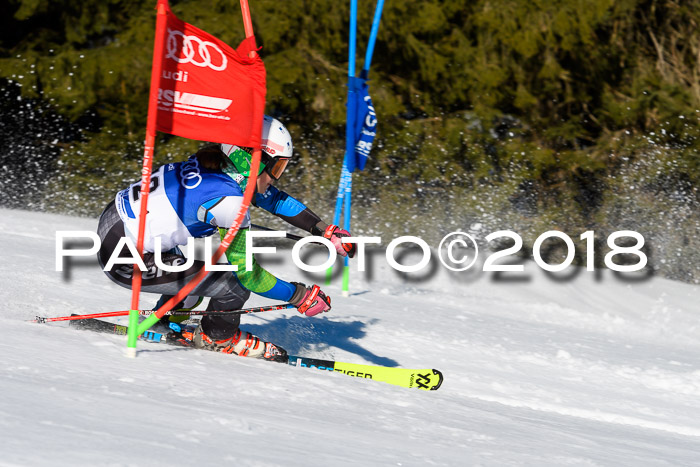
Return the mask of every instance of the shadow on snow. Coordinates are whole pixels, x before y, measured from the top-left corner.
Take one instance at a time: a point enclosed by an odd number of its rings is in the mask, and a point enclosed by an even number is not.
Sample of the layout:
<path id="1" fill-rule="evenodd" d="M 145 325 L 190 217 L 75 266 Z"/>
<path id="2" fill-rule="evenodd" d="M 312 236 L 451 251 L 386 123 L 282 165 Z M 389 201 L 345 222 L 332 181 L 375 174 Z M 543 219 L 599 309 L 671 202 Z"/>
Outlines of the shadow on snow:
<path id="1" fill-rule="evenodd" d="M 352 340 L 360 339 L 366 335 L 365 326 L 375 321 L 367 323 L 360 321 L 341 322 L 329 320 L 325 318 L 306 319 L 301 317 L 293 317 L 291 318 L 278 318 L 262 324 L 252 324 L 242 323 L 240 328 L 254 334 L 264 340 L 271 341 L 287 350 L 292 355 L 303 354 L 311 350 L 327 355 L 331 358 L 330 348 L 337 348 L 354 354 L 362 358 L 371 364 L 393 367 L 398 366 L 398 362 L 390 358 L 379 356 L 364 348 Z M 319 354 L 318 358 L 325 358 Z"/>

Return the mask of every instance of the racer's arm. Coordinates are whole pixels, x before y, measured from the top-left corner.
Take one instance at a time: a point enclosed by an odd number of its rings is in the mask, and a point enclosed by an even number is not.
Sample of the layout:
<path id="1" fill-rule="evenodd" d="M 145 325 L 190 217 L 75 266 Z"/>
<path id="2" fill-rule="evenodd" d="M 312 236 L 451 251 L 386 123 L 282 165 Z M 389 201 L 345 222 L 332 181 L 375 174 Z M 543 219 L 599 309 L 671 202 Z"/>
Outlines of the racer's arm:
<path id="1" fill-rule="evenodd" d="M 252 260 L 252 270 L 246 270 L 246 242 L 245 238 L 249 228 L 244 229 L 240 229 L 226 252 L 226 256 L 230 264 L 235 265 L 239 268 L 236 274 L 238 279 L 245 288 L 257 294 L 267 298 L 283 301 L 291 301 L 297 290 L 296 285 L 277 278 L 258 264 L 253 255 Z M 221 239 L 226 235 L 227 229 L 219 228 Z"/>
<path id="2" fill-rule="evenodd" d="M 336 248 L 336 252 L 342 256 L 354 257 L 357 247 L 355 243 L 343 243 L 342 238 L 350 236 L 349 232 L 334 225 L 328 225 L 317 215 L 302 203 L 291 196 L 271 185 L 264 194 L 257 194 L 255 198 L 255 205 L 264 209 L 281 218 L 294 226 L 310 232 L 313 236 L 322 236 L 330 240 Z"/>
<path id="3" fill-rule="evenodd" d="M 226 256 L 230 263 L 238 266 L 237 276 L 242 285 L 253 292 L 267 298 L 288 302 L 296 306 L 299 311 L 307 316 L 312 316 L 331 310 L 330 299 L 316 286 L 309 287 L 299 283 L 289 283 L 274 276 L 259 265 L 253 256 L 251 272 L 246 270 L 245 259 L 245 239 L 248 229 L 240 229 L 226 253 Z M 219 229 L 222 240 L 226 233 L 226 229 Z"/>
<path id="4" fill-rule="evenodd" d="M 289 223 L 294 226 L 311 233 L 313 235 L 322 235 L 328 225 L 317 215 L 301 202 L 288 194 L 271 185 L 265 193 L 256 195 L 254 201 L 256 206 L 264 209 Z"/>
<path id="5" fill-rule="evenodd" d="M 229 263 L 238 267 L 236 274 L 242 285 L 250 291 L 268 298 L 284 301 L 288 301 L 296 291 L 295 285 L 278 279 L 259 265 L 253 256 L 252 270 L 247 272 L 245 261 L 246 246 L 245 237 L 250 225 L 250 219 L 247 215 L 240 229 L 226 252 Z M 199 221 L 218 227 L 221 238 L 225 236 L 228 228 L 233 222 L 238 213 L 243 200 L 242 196 L 225 196 L 212 199 L 204 203 L 198 208 L 197 217 Z"/>
<path id="6" fill-rule="evenodd" d="M 261 267 L 253 257 L 250 272 L 246 268 L 246 235 L 249 229 L 250 220 L 247 214 L 241 228 L 225 253 L 229 263 L 238 267 L 236 274 L 239 281 L 247 289 L 266 298 L 288 302 L 296 306 L 299 312 L 311 317 L 330 310 L 330 298 L 323 293 L 318 286 L 308 287 L 300 283 L 290 283 L 276 277 Z M 197 217 L 199 221 L 218 227 L 222 240 L 226 234 L 227 229 L 233 222 L 242 204 L 242 196 L 225 196 L 207 201 L 198 208 Z M 227 228 L 220 228 L 224 224 Z"/>

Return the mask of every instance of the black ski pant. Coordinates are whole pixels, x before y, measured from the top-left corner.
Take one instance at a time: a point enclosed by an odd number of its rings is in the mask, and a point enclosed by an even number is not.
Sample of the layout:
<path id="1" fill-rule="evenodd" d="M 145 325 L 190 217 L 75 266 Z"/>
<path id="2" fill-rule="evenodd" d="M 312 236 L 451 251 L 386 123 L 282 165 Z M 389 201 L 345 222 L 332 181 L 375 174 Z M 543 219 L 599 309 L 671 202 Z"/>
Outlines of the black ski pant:
<path id="1" fill-rule="evenodd" d="M 189 295 L 212 297 L 206 310 L 237 310 L 242 308 L 251 292 L 243 287 L 233 273 L 224 271 L 214 271 L 210 273 L 191 291 Z M 143 257 L 147 270 L 142 273 L 142 292 L 173 296 L 204 267 L 204 261 L 194 260 L 194 264 L 185 271 L 173 272 L 164 271 L 156 266 L 153 253 L 146 252 Z M 100 217 L 97 232 L 102 244 L 97 255 L 99 264 L 103 270 L 110 257 L 114 254 L 119 240 L 126 236 L 123 223 L 117 211 L 114 201 L 107 205 Z M 204 333 L 216 340 L 232 337 L 240 324 L 240 315 L 208 316 L 203 317 L 201 323 Z M 122 287 L 131 288 L 133 269 L 132 264 L 117 264 L 110 270 L 105 272 L 110 279 Z M 164 265 L 180 265 L 187 261 L 185 257 L 178 248 L 160 254 Z M 122 258 L 132 257 L 125 245 L 117 255 Z"/>

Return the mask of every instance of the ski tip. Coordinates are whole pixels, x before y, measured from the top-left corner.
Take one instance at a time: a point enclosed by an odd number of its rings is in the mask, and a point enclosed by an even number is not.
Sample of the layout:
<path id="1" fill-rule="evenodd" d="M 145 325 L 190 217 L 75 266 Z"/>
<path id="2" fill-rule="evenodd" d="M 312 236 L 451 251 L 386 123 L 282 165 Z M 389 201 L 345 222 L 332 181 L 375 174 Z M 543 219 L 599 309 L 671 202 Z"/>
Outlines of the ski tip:
<path id="1" fill-rule="evenodd" d="M 430 388 L 430 390 L 435 390 L 439 389 L 444 379 L 443 373 L 438 370 L 434 369 L 432 369 L 434 375 L 438 377 L 438 379 L 437 383 Z"/>

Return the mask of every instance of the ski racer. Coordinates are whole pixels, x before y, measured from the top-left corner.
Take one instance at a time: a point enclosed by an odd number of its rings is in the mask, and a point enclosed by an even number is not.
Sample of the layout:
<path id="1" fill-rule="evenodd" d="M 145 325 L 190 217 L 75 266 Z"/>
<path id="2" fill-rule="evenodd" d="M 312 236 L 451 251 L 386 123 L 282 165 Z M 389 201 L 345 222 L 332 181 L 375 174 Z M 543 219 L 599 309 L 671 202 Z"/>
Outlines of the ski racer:
<path id="1" fill-rule="evenodd" d="M 204 265 L 204 261 L 196 261 L 183 272 L 168 272 L 156 267 L 153 252 L 159 250 L 164 265 L 184 265 L 188 260 L 179 247 L 185 245 L 190 237 L 200 238 L 218 234 L 222 238 L 238 213 L 249 173 L 252 149 L 225 144 L 205 146 L 185 161 L 163 165 L 152 175 L 144 240 L 144 262 L 148 270 L 142 273 L 142 291 L 163 294 L 154 309 L 159 307 L 178 292 Z M 262 268 L 254 259 L 252 271 L 246 270 L 246 234 L 250 227 L 250 213 L 247 212 L 240 229 L 226 252 L 228 263 L 239 266 L 237 272 L 211 271 L 186 300 L 177 305 L 174 309 L 193 308 L 204 297 L 211 297 L 207 310 L 240 310 L 252 292 L 264 297 L 291 303 L 304 315 L 313 316 L 331 310 L 331 299 L 316 285 L 308 286 L 301 283 L 284 281 Z M 286 127 L 276 119 L 265 115 L 263 123 L 261 162 L 253 205 L 266 210 L 292 225 L 330 240 L 340 256 L 354 256 L 357 245 L 340 242 L 350 233 L 334 225 L 329 225 L 302 203 L 273 185 L 280 178 L 293 154 L 292 139 Z M 240 315 L 205 315 L 189 337 L 195 347 L 239 355 L 278 361 L 286 361 L 286 350 L 239 329 Z M 129 236 L 135 244 L 138 232 L 141 182 L 137 182 L 117 193 L 115 200 L 109 203 L 100 217 L 97 231 L 101 241 L 98 260 L 103 270 L 122 237 Z M 131 288 L 133 265 L 120 264 L 105 272 L 111 280 L 124 287 Z M 132 257 L 125 245 L 118 253 L 118 257 Z"/>

